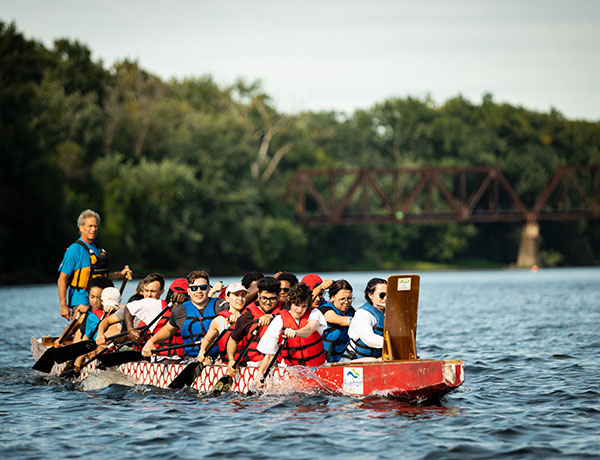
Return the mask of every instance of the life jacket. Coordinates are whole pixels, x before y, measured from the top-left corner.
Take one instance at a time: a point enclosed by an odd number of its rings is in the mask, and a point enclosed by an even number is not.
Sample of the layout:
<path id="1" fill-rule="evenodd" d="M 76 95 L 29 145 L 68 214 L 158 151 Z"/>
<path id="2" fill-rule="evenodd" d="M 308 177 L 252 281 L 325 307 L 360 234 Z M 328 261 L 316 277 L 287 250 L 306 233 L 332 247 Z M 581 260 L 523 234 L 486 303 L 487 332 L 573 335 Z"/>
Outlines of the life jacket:
<path id="1" fill-rule="evenodd" d="M 155 324 L 153 333 L 147 334 L 138 341 L 135 345 L 135 350 L 141 351 L 143 347 L 150 337 L 154 335 L 168 323 L 171 313 L 171 309 L 167 309 L 162 315 Z M 183 344 L 183 340 L 180 334 L 178 333 L 173 336 L 162 343 L 161 346 L 169 346 Z M 158 355 L 171 355 L 176 354 L 183 357 L 183 349 L 177 349 L 175 350 L 166 351 L 155 353 Z M 161 299 L 161 303 L 162 311 L 167 307 L 167 302 Z M 139 321 L 138 327 L 145 327 L 146 325 L 143 321 Z"/>
<path id="2" fill-rule="evenodd" d="M 93 249 L 80 239 L 77 239 L 75 243 L 80 245 L 89 253 L 90 261 L 90 266 L 80 268 L 74 271 L 70 278 L 69 283 L 72 288 L 86 290 L 90 279 L 97 277 L 108 277 L 109 274 L 107 253 L 104 249 L 100 248 L 100 254 L 98 257 Z"/>
<path id="3" fill-rule="evenodd" d="M 299 337 L 289 338 L 281 354 L 284 363 L 289 365 L 319 366 L 326 363 L 323 339 L 316 329 L 309 337 L 305 338 Z M 297 330 L 305 326 L 308 322 L 310 314 L 308 309 L 297 324 L 291 313 L 287 310 L 282 310 L 280 314 L 283 323 L 282 332 L 284 328 L 289 328 Z"/>
<path id="4" fill-rule="evenodd" d="M 261 361 L 264 355 L 257 350 L 258 343 L 264 334 L 268 326 L 268 325 L 259 327 L 257 323 L 259 318 L 266 314 L 256 303 L 252 303 L 245 308 L 253 314 L 254 322 L 249 330 L 247 335 L 238 345 L 238 349 L 242 349 L 249 340 L 251 342 L 248 348 L 245 359 L 247 361 L 251 361 L 256 362 Z M 279 305 L 272 311 L 268 314 L 276 315 L 280 313 L 280 306 Z M 253 338 L 252 333 L 258 327 L 258 333 Z"/>
<path id="5" fill-rule="evenodd" d="M 216 316 L 215 310 L 216 298 L 212 298 L 201 312 L 190 300 L 182 304 L 186 310 L 186 319 L 180 331 L 184 343 L 186 344 L 200 341 L 205 335 L 209 328 L 212 321 Z M 185 355 L 196 357 L 199 351 L 199 346 L 194 347 L 185 347 Z M 218 345 L 215 345 L 207 354 L 214 357 L 218 354 Z"/>
<path id="6" fill-rule="evenodd" d="M 224 363 L 228 363 L 227 348 L 227 343 L 231 334 L 231 328 L 225 332 L 221 338 L 218 343 L 219 353 L 221 359 Z M 240 341 L 237 346 L 236 351 L 234 355 L 234 359 L 237 360 L 239 356 L 239 354 L 242 349 L 242 341 Z M 218 315 L 227 319 L 233 314 L 228 310 L 219 313 Z"/>
<path id="7" fill-rule="evenodd" d="M 348 331 L 349 327 L 328 323 L 328 327 L 323 334 L 323 339 L 327 362 L 338 362 L 340 359 L 349 341 Z M 327 303 L 322 306 L 328 306 L 332 308 L 337 315 L 352 317 L 355 312 L 350 308 L 344 313 L 343 313 L 331 303 Z"/>
<path id="8" fill-rule="evenodd" d="M 373 348 L 368 346 L 360 339 L 357 340 L 351 339 L 344 352 L 343 357 L 351 359 L 354 359 L 366 357 L 382 357 L 382 348 Z M 377 321 L 376 325 L 373 329 L 374 333 L 380 336 L 383 336 L 384 324 L 384 319 L 385 317 L 383 312 L 374 306 L 366 302 L 359 310 L 362 309 L 366 310 L 374 316 Z"/>

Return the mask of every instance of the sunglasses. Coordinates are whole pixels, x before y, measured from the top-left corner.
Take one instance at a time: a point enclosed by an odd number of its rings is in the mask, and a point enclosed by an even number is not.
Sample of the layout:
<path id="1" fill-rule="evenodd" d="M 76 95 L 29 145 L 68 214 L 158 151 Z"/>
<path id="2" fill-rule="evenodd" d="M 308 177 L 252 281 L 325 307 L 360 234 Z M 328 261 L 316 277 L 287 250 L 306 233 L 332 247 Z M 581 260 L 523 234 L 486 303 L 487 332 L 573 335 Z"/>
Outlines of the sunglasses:
<path id="1" fill-rule="evenodd" d="M 189 288 L 192 292 L 196 292 L 199 288 L 202 291 L 204 291 L 208 289 L 209 285 L 207 284 L 203 284 L 201 285 L 190 285 Z"/>
<path id="2" fill-rule="evenodd" d="M 280 292 L 286 293 L 290 291 L 290 288 L 282 288 L 281 287 Z"/>
<path id="3" fill-rule="evenodd" d="M 379 298 L 382 299 L 384 299 L 386 297 L 387 293 L 385 292 L 380 292 L 379 294 Z"/>

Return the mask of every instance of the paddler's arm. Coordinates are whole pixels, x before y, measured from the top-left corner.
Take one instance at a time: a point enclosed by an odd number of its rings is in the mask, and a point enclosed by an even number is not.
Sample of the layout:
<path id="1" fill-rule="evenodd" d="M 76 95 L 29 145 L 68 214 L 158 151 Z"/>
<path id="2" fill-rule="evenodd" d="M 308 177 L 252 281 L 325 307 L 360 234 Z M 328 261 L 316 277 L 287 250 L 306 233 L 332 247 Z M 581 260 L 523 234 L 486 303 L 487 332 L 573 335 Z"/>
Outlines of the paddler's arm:
<path id="1" fill-rule="evenodd" d="M 289 338 L 297 337 L 306 338 L 310 336 L 319 326 L 319 322 L 316 320 L 309 320 L 305 326 L 297 330 L 289 328 L 284 329 L 283 334 L 284 337 Z"/>
<path id="2" fill-rule="evenodd" d="M 369 313 L 365 310 L 359 309 L 356 313 L 353 320 L 350 325 L 349 334 L 352 337 L 358 337 L 368 346 L 374 348 L 383 348 L 383 337 L 375 334 L 373 329 L 377 323 L 376 319 Z"/>
<path id="3" fill-rule="evenodd" d="M 328 323 L 343 326 L 349 326 L 351 321 L 351 317 L 338 315 L 335 311 L 331 310 L 329 310 L 324 313 L 324 316 Z"/>
<path id="4" fill-rule="evenodd" d="M 169 323 L 167 323 L 154 335 L 147 341 L 142 350 L 142 355 L 148 357 L 152 356 L 152 351 L 155 347 L 156 344 L 161 343 L 175 335 L 179 329 L 175 327 Z"/>
<path id="5" fill-rule="evenodd" d="M 61 271 L 57 282 L 59 299 L 60 305 L 60 313 L 63 318 L 70 320 L 71 318 L 71 312 L 69 307 L 67 303 L 67 298 L 68 280 L 69 276 Z"/>
<path id="6" fill-rule="evenodd" d="M 262 385 L 261 380 L 263 376 L 266 369 L 271 362 L 274 356 L 274 354 L 266 354 L 262 360 L 259 366 L 254 380 L 257 387 Z"/>
<path id="7" fill-rule="evenodd" d="M 131 280 L 132 278 L 132 271 L 128 265 L 124 265 L 126 266 L 120 271 L 112 272 L 108 275 L 110 280 L 124 279 Z"/>
<path id="8" fill-rule="evenodd" d="M 106 339 L 105 335 L 106 329 L 111 325 L 120 322 L 120 320 L 117 314 L 113 314 L 101 320 L 98 329 L 96 339 L 96 343 L 99 345 L 103 345 L 106 343 Z"/>
<path id="9" fill-rule="evenodd" d="M 236 369 L 233 367 L 235 360 L 235 355 L 238 345 L 238 341 L 235 340 L 230 336 L 227 342 L 226 347 L 228 362 L 227 374 L 233 377 L 236 373 Z"/>
<path id="10" fill-rule="evenodd" d="M 138 341 L 140 337 L 140 335 L 139 331 L 135 330 L 133 323 L 133 316 L 127 307 L 125 307 L 124 317 L 124 321 L 128 334 L 129 338 L 134 341 Z"/>
<path id="11" fill-rule="evenodd" d="M 222 317 L 218 316 L 211 321 L 209 329 L 202 340 L 199 351 L 198 356 L 198 361 L 202 362 L 205 358 L 207 353 L 206 348 L 213 340 L 213 339 L 217 337 L 219 333 L 220 323 Z"/>

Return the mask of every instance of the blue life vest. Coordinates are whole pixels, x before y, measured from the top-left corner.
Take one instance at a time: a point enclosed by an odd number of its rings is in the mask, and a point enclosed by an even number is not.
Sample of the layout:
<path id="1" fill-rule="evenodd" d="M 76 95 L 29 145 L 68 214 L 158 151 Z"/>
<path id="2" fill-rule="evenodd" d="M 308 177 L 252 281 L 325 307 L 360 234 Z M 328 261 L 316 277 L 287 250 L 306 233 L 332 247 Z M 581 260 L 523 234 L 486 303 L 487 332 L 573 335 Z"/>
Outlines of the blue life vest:
<path id="1" fill-rule="evenodd" d="M 212 298 L 201 312 L 190 300 L 182 304 L 186 310 L 186 320 L 183 325 L 180 332 L 183 339 L 184 344 L 200 341 L 204 337 L 208 330 L 213 319 L 217 316 L 215 312 L 215 306 L 217 298 Z M 199 351 L 199 346 L 185 348 L 185 354 L 189 356 L 197 356 Z M 218 345 L 215 345 L 207 355 L 214 357 L 218 354 Z"/>
<path id="2" fill-rule="evenodd" d="M 382 357 L 382 348 L 372 348 L 367 345 L 360 339 L 357 340 L 351 339 L 344 353 L 344 357 L 352 359 L 356 359 L 366 357 Z M 359 310 L 362 309 L 366 310 L 376 318 L 377 323 L 373 330 L 374 333 L 380 336 L 383 336 L 384 324 L 384 319 L 385 317 L 383 312 L 374 306 L 366 302 Z"/>
<path id="3" fill-rule="evenodd" d="M 323 336 L 326 358 L 328 362 L 338 362 L 340 359 L 349 341 L 348 330 L 349 326 L 343 326 L 328 323 L 328 328 L 324 331 Z M 338 316 L 346 316 L 353 317 L 354 311 L 351 306 L 344 314 L 330 302 L 323 305 L 322 307 L 331 307 Z"/>

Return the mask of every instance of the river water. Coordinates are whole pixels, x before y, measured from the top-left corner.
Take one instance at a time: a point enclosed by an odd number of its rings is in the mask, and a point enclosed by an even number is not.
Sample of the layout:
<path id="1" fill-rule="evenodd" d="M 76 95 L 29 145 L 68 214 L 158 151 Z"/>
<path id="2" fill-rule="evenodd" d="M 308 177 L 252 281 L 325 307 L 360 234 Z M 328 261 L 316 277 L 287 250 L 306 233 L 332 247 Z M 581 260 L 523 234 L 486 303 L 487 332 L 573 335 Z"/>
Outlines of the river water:
<path id="1" fill-rule="evenodd" d="M 360 399 L 308 394 L 242 396 L 237 394 L 203 395 L 189 390 L 171 391 L 116 385 L 94 390 L 34 373 L 29 348 L 30 335 L 58 334 L 67 324 L 60 316 L 55 285 L 8 287 L 0 288 L 0 457 L 14 459 L 87 458 L 195 459 L 199 458 L 368 459 L 600 458 L 600 269 L 545 269 L 534 273 L 523 270 L 500 271 L 422 272 L 417 345 L 420 358 L 464 359 L 466 380 L 462 387 L 443 398 L 440 405 L 418 406 L 381 398 Z M 390 273 L 332 273 L 326 277 L 347 279 L 355 287 L 355 306 L 362 304 L 362 290 L 371 276 L 385 277 Z M 135 286 L 127 286 L 126 297 Z"/>

